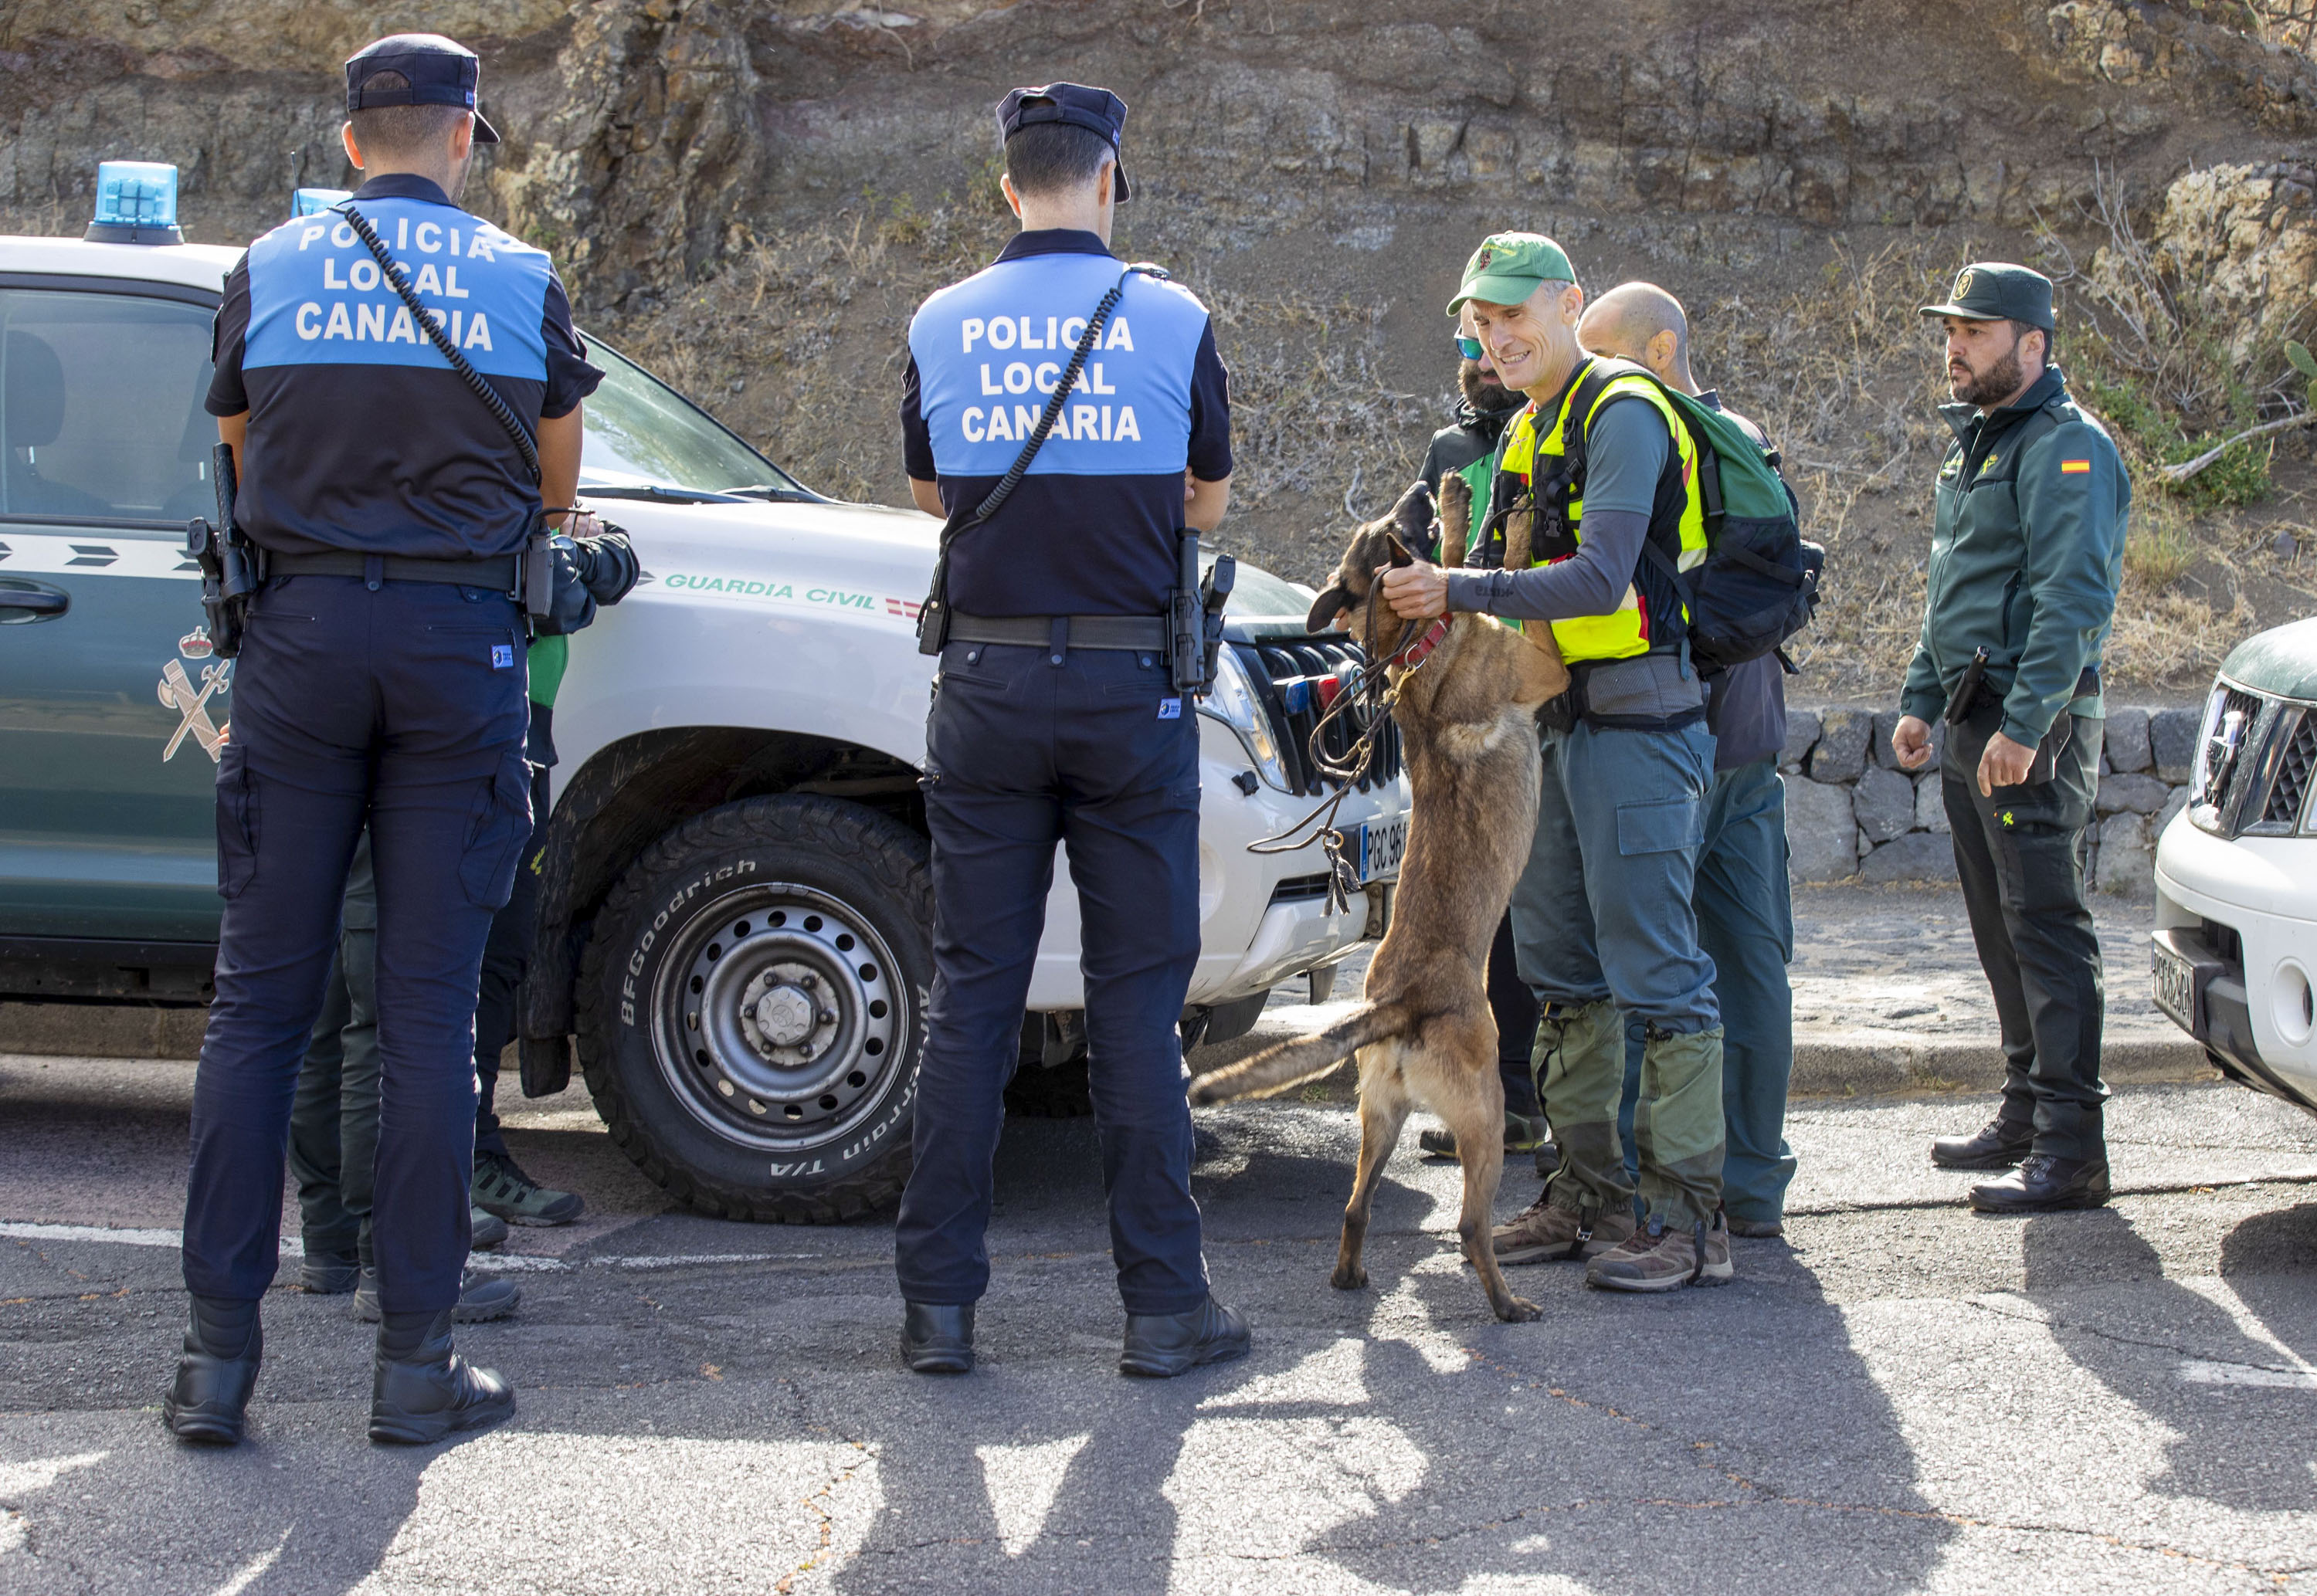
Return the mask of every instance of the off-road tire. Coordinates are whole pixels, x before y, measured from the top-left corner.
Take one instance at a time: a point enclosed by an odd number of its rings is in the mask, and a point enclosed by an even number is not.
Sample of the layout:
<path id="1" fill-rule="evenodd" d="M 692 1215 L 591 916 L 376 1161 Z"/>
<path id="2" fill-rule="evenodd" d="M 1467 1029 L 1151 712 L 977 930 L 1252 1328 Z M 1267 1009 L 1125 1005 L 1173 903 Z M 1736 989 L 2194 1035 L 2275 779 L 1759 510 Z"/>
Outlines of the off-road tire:
<path id="1" fill-rule="evenodd" d="M 926 839 L 874 810 L 828 797 L 800 796 L 746 798 L 693 816 L 649 844 L 620 878 L 594 921 L 577 985 L 578 1052 L 586 1081 L 613 1138 L 646 1176 L 694 1211 L 734 1220 L 836 1224 L 892 1207 L 910 1168 L 910 1125 L 932 971 L 932 891 Z M 664 1003 L 684 1004 L 681 992 L 654 1006 L 673 964 L 720 923 L 750 914 L 768 888 L 812 895 L 883 943 L 890 967 L 875 975 L 896 997 L 883 1073 L 872 1073 L 842 1132 L 799 1158 L 776 1157 L 711 1120 L 714 1113 L 738 1116 L 696 1085 L 689 1105 L 675 1083 L 730 1078 L 704 1065 L 694 1077 L 685 1061 L 660 1057 Z M 819 1172 L 775 1177 L 774 1170 L 786 1163 L 819 1165 Z M 763 1112 L 745 1091 L 722 1093 Z"/>

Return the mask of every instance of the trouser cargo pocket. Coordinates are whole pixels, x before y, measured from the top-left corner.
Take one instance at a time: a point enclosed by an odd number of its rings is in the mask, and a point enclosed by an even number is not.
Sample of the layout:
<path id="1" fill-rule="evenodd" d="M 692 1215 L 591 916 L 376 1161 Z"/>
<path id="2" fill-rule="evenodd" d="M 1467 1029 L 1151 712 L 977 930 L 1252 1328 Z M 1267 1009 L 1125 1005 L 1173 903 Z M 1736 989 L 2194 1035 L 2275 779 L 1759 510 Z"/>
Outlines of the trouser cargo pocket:
<path id="1" fill-rule="evenodd" d="M 532 825 L 526 767 L 519 751 L 511 751 L 492 777 L 479 785 L 461 867 L 461 880 L 470 903 L 496 911 L 505 906 L 512 895 L 515 871 Z"/>
<path id="2" fill-rule="evenodd" d="M 246 750 L 228 740 L 221 753 L 217 781 L 218 872 L 219 895 L 227 900 L 236 899 L 249 886 L 256 872 L 259 817 L 259 801 L 255 775 L 247 768 Z"/>

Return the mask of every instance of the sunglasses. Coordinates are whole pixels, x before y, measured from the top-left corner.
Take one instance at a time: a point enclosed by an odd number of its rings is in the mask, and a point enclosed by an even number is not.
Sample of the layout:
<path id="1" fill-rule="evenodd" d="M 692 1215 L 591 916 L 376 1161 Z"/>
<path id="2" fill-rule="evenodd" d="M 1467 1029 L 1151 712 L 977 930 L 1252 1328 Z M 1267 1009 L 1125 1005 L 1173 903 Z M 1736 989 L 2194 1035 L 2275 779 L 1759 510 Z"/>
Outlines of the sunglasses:
<path id="1" fill-rule="evenodd" d="M 1454 343 L 1463 359 L 1478 361 L 1483 358 L 1483 347 L 1479 340 L 1458 334 L 1452 335 Z"/>

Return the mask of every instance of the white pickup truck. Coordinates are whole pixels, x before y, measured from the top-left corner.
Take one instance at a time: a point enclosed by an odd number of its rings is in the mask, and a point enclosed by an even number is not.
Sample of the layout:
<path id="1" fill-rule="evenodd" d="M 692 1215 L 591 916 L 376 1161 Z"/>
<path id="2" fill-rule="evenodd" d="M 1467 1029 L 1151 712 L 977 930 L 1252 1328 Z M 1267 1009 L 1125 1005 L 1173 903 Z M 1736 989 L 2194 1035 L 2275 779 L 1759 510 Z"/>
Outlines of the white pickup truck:
<path id="1" fill-rule="evenodd" d="M 593 344 L 607 379 L 587 406 L 584 500 L 630 531 L 647 575 L 575 644 L 556 709 L 557 766 L 538 933 L 521 1021 L 523 1089 L 537 1095 L 568 1083 L 573 1043 L 601 1116 L 639 1167 L 700 1209 L 737 1217 L 828 1221 L 890 1202 L 908 1170 L 908 1126 L 931 975 L 926 849 L 918 779 L 932 662 L 917 653 L 913 616 L 928 582 L 937 522 L 917 513 L 832 502 L 801 486 L 711 416 L 606 345 Z M 217 927 L 210 765 L 230 706 L 232 664 L 211 657 L 185 525 L 210 510 L 209 319 L 237 251 L 210 246 L 0 237 L 0 997 L 190 1003 L 206 999 Z M 1242 565 L 1217 690 L 1202 705 L 1201 953 L 1181 1025 L 1186 1042 L 1223 1040 L 1249 1028 L 1275 983 L 1328 967 L 1385 924 L 1409 814 L 1396 739 L 1342 808 L 1365 892 L 1332 913 L 1320 850 L 1257 856 L 1246 844 L 1291 825 L 1333 789 L 1305 762 L 1316 680 L 1356 663 L 1351 639 L 1303 634 L 1307 591 Z M 1084 1067 L 1076 899 L 1060 869 L 1024 1024 L 1024 1066 Z"/>

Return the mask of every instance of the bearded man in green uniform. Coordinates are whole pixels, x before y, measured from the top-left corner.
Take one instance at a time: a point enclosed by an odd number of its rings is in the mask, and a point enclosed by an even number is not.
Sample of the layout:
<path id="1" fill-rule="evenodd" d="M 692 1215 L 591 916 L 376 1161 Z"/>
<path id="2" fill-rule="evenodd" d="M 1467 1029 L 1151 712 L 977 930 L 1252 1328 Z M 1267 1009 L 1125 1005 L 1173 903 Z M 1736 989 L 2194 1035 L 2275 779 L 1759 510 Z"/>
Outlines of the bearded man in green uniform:
<path id="1" fill-rule="evenodd" d="M 2085 834 L 2092 819 L 2104 722 L 2098 665 L 2113 617 L 2131 504 L 2131 485 L 2113 441 L 2070 397 L 2064 374 L 2051 362 L 2055 326 L 2051 281 L 2023 265 L 1979 262 L 1958 273 L 1949 300 L 1920 310 L 1943 321 L 1953 403 L 1940 408 L 1955 438 L 1938 473 L 1924 621 L 1892 742 L 1902 769 L 1928 763 L 1932 720 L 1946 720 L 1942 789 L 1972 930 L 1998 1011 L 2008 1073 L 1997 1117 L 1975 1135 L 1936 1140 L 1932 1161 L 1946 1168 L 2012 1172 L 1972 1189 L 1971 1206 L 1984 1211 L 2025 1212 L 2099 1207 L 2110 1195 L 2098 1063 L 2105 998 L 2100 949 L 2083 891 Z"/>

